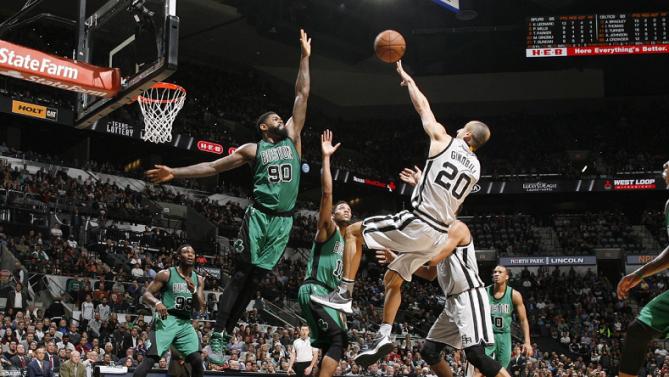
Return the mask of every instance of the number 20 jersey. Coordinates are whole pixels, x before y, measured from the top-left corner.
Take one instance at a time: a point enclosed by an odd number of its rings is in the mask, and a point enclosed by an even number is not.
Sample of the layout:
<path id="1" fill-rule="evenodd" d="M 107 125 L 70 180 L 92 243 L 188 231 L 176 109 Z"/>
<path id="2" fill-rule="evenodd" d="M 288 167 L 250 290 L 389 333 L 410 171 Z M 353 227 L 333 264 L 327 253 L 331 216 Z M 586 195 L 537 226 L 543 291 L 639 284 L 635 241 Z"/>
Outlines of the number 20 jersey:
<path id="1" fill-rule="evenodd" d="M 428 158 L 421 178 L 412 195 L 412 201 L 413 213 L 432 227 L 446 232 L 448 227 L 456 218 L 456 212 L 465 199 L 470 194 L 480 177 L 480 164 L 475 154 L 471 152 L 465 140 L 453 137 L 445 149 L 434 157 Z"/>

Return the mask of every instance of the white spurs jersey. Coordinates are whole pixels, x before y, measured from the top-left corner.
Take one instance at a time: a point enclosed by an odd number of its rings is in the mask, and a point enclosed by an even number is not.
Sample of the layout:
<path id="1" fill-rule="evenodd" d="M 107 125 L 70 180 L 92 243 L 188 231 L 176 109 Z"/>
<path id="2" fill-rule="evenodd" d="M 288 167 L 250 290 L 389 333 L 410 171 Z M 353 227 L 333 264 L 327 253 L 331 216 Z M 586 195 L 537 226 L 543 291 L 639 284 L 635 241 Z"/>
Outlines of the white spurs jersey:
<path id="1" fill-rule="evenodd" d="M 475 154 L 470 151 L 469 147 L 464 140 L 453 137 L 448 145 L 442 152 L 435 156 L 427 159 L 420 182 L 415 187 L 412 196 L 412 213 L 434 228 L 446 232 L 449 226 L 456 218 L 456 212 L 462 203 L 472 190 L 480 178 L 480 164 Z"/>
<path id="2" fill-rule="evenodd" d="M 437 275 L 439 284 L 443 291 L 445 296 L 453 296 L 474 288 L 484 287 L 484 283 L 480 280 L 473 241 L 465 246 L 458 246 L 451 256 L 441 261 L 437 266 Z"/>

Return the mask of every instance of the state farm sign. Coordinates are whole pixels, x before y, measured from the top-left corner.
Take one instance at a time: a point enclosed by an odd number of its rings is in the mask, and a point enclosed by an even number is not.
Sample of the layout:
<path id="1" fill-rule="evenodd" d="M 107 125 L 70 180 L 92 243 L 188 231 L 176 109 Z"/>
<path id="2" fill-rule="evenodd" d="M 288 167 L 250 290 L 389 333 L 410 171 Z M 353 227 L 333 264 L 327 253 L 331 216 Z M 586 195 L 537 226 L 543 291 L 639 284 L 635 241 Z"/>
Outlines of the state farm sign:
<path id="1" fill-rule="evenodd" d="M 43 52 L 0 40 L 0 74 L 40 84 L 91 95 L 103 97 L 111 97 L 117 94 L 120 88 L 120 70 L 116 68 L 100 67 L 49 54 Z"/>
<path id="2" fill-rule="evenodd" d="M 197 142 L 197 148 L 202 151 L 210 153 L 218 154 L 222 154 L 223 152 L 223 147 L 219 144 L 211 142 L 209 141 L 201 140 Z"/>

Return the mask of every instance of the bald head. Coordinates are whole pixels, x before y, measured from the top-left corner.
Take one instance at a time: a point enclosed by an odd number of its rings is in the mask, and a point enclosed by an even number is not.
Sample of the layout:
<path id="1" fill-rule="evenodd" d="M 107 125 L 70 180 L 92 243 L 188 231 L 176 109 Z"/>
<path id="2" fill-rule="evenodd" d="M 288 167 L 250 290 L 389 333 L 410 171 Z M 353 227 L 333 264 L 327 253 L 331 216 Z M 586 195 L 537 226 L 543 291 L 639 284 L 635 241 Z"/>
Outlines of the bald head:
<path id="1" fill-rule="evenodd" d="M 469 135 L 468 139 L 465 135 L 465 139 L 471 147 L 475 150 L 481 147 L 490 139 L 491 135 L 489 127 L 484 123 L 480 121 L 475 120 L 469 122 L 465 125 L 464 129 Z"/>

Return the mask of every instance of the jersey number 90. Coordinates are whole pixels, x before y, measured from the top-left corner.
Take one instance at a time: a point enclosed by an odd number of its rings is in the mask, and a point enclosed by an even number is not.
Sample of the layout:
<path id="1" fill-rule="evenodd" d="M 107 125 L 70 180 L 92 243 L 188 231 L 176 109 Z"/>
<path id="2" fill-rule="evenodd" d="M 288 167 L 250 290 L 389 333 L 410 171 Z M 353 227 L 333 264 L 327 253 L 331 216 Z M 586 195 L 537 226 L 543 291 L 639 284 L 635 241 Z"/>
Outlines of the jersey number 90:
<path id="1" fill-rule="evenodd" d="M 289 182 L 292 180 L 292 166 L 289 164 L 284 164 L 280 165 L 270 165 L 267 167 L 267 171 L 270 183 L 274 183 Z"/>

